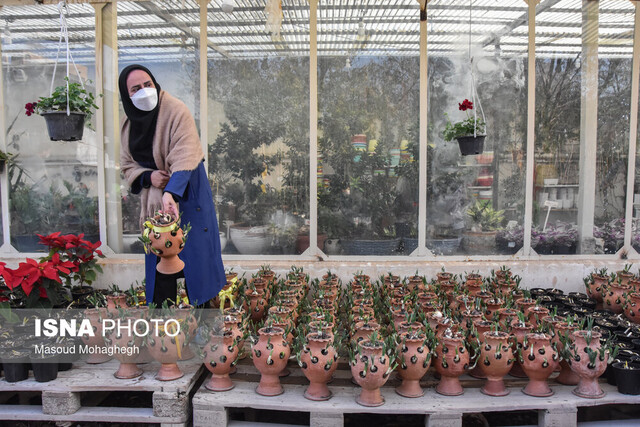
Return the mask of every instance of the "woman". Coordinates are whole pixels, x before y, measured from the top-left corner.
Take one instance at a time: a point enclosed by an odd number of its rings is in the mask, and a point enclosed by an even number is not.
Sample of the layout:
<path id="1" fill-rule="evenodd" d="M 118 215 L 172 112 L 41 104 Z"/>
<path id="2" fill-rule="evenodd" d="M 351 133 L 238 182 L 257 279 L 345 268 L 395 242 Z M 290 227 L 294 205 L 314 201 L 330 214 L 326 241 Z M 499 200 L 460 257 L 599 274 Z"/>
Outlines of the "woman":
<path id="1" fill-rule="evenodd" d="M 134 194 L 141 194 L 141 223 L 158 209 L 181 215 L 181 224 L 190 223 L 191 229 L 184 249 L 179 256 L 185 263 L 184 272 L 187 294 L 192 305 L 201 305 L 217 295 L 226 281 L 221 255 L 218 226 L 211 191 L 203 163 L 204 156 L 194 120 L 185 104 L 161 89 L 151 72 L 141 65 L 131 65 L 122 70 L 119 79 L 119 91 L 126 116 L 121 128 L 121 170 Z M 156 272 L 157 257 L 150 253 L 145 257 L 146 299 L 160 305 L 164 300 L 176 300 L 176 277 L 169 277 Z"/>

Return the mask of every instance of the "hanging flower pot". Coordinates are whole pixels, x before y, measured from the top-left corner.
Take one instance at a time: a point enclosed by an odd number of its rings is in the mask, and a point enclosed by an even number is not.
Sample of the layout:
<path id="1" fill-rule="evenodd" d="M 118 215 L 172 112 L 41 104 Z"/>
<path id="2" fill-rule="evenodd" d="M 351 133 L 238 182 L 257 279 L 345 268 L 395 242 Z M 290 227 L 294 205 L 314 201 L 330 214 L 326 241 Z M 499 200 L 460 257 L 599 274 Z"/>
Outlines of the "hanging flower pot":
<path id="1" fill-rule="evenodd" d="M 77 141 L 83 139 L 84 123 L 86 115 L 81 113 L 71 112 L 68 116 L 66 112 L 60 111 L 51 111 L 40 114 L 44 117 L 46 123 L 49 136 L 51 141 Z"/>
<path id="2" fill-rule="evenodd" d="M 472 134 L 468 136 L 462 136 L 455 138 L 458 142 L 461 154 L 462 156 L 471 155 L 475 155 L 482 154 L 484 149 L 484 142 L 487 135 L 478 135 L 474 137 Z"/>
<path id="3" fill-rule="evenodd" d="M 457 140 L 459 145 L 460 151 L 462 156 L 471 155 L 475 155 L 482 154 L 484 150 L 484 143 L 486 136 L 486 123 L 484 118 L 484 114 L 481 109 L 482 118 L 476 116 L 477 114 L 472 115 L 468 112 L 474 108 L 473 102 L 466 99 L 461 103 L 459 103 L 459 110 L 465 112 L 467 116 L 466 119 L 459 122 L 452 123 L 446 113 L 447 122 L 443 133 L 443 137 L 445 141 Z"/>

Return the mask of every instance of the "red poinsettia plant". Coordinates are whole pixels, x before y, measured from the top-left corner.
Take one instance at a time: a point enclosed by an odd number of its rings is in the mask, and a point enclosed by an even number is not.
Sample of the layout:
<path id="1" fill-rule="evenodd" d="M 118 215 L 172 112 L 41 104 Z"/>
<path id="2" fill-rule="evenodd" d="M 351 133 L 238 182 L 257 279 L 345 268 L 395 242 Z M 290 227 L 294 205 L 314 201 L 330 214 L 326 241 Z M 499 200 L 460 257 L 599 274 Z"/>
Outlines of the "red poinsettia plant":
<path id="1" fill-rule="evenodd" d="M 102 269 L 98 262 L 98 258 L 104 258 L 103 253 L 98 249 L 101 245 L 100 241 L 93 243 L 84 239 L 84 234 L 74 235 L 75 234 L 62 235 L 59 231 L 46 236 L 38 235 L 40 239 L 39 243 L 49 248 L 49 254 L 45 259 L 50 259 L 57 254 L 61 259 L 71 262 L 75 267 L 69 275 L 64 278 L 68 286 L 77 285 L 75 286 L 90 285 L 97 279 L 97 273 L 103 273 Z"/>
<path id="2" fill-rule="evenodd" d="M 445 115 L 447 122 L 443 134 L 445 141 L 450 141 L 457 138 L 467 136 L 474 136 L 474 132 L 476 136 L 485 135 L 485 123 L 481 118 L 473 116 L 470 112 L 474 108 L 473 103 L 467 99 L 458 104 L 460 111 L 464 111 L 466 114 L 466 119 L 462 121 L 454 123 L 450 121 L 447 112 Z"/>
<path id="3" fill-rule="evenodd" d="M 101 268 L 97 263 L 97 258 L 105 257 L 98 248 L 101 242 L 92 243 L 84 239 L 84 235 L 63 235 L 58 232 L 46 236 L 38 235 L 41 243 L 49 248 L 48 255 L 38 260 L 28 258 L 15 269 L 8 268 L 4 262 L 0 262 L 0 274 L 5 285 L 4 294 L 0 298 L 0 302 L 19 302 L 20 306 L 29 308 L 55 306 L 65 303 L 68 298 L 68 292 L 64 290 L 65 285 L 69 287 L 76 283 L 81 284 L 90 283 L 96 279 L 96 272 L 102 272 Z"/>

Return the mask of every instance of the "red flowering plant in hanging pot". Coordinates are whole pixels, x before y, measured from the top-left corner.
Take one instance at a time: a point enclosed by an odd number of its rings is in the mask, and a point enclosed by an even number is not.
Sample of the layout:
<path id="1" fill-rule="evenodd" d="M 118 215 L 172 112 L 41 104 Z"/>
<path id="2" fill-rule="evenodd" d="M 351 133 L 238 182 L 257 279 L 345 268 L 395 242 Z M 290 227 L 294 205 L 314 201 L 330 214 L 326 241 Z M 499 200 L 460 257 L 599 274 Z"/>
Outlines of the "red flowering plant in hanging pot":
<path id="1" fill-rule="evenodd" d="M 51 140 L 74 141 L 82 139 L 85 124 L 91 128 L 90 122 L 94 110 L 98 108 L 93 93 L 87 91 L 82 83 L 75 82 L 70 83 L 68 77 L 65 77 L 65 85 L 56 87 L 49 97 L 40 97 L 38 101 L 25 103 L 25 114 L 29 116 L 36 114 L 43 115 L 47 124 L 47 129 Z"/>
<path id="2" fill-rule="evenodd" d="M 465 112 L 467 118 L 458 122 L 452 123 L 447 113 L 445 115 L 447 122 L 443 134 L 444 140 L 448 142 L 454 139 L 458 141 L 462 155 L 467 155 L 482 154 L 484 146 L 484 140 L 486 136 L 486 122 L 475 114 L 473 116 L 470 112 L 474 107 L 473 102 L 466 99 L 459 104 L 459 110 Z"/>

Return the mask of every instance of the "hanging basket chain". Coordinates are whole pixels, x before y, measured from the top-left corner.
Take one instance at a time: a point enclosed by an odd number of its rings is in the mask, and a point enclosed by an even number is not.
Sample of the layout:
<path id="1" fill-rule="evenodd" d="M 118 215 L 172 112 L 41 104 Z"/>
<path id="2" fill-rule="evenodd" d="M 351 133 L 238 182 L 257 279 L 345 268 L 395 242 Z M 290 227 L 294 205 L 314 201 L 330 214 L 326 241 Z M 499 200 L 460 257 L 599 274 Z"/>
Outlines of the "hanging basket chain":
<path id="1" fill-rule="evenodd" d="M 50 88 L 50 97 L 53 93 L 54 89 L 54 84 L 61 48 L 63 44 L 63 38 L 66 46 L 66 70 L 67 116 L 70 116 L 69 93 L 69 67 L 70 63 L 73 65 L 80 82 L 82 89 L 85 89 L 83 82 L 70 50 L 69 41 L 68 29 L 66 15 L 68 15 L 68 6 L 66 1 L 60 1 L 57 6 L 60 16 L 60 34 L 57 53 L 56 56 Z"/>

